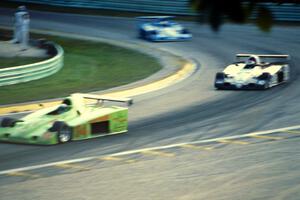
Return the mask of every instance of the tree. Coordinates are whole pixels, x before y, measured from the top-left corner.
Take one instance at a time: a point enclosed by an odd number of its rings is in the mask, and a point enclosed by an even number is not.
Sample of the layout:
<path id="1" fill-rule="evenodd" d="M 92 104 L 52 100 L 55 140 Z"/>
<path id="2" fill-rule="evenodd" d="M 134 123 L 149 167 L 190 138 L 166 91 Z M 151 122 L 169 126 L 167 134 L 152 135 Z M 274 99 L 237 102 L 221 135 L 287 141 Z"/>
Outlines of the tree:
<path id="1" fill-rule="evenodd" d="M 268 31 L 271 29 L 273 22 L 273 18 L 271 10 L 263 3 L 274 3 L 278 4 L 287 3 L 298 3 L 300 2 L 297 0 L 254 0 L 250 1 L 240 0 L 190 0 L 191 6 L 208 21 L 214 31 L 218 31 L 221 25 L 226 21 L 230 21 L 236 23 L 240 23 L 240 24 L 248 22 L 250 18 L 255 11 L 256 15 L 253 20 L 260 29 L 264 31 Z"/>

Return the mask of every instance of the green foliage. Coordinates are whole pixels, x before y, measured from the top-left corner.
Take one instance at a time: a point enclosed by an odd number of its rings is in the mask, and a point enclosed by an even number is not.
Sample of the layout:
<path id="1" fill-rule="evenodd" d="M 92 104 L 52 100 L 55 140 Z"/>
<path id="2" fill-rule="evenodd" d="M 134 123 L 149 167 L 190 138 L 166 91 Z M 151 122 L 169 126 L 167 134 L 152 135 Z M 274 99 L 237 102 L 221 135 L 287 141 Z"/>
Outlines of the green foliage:
<path id="1" fill-rule="evenodd" d="M 245 22 L 245 13 L 243 12 L 242 5 L 240 1 L 240 0 L 209 0 L 191 0 L 191 4 L 194 9 L 200 13 L 208 15 L 207 16 L 207 18 L 213 30 L 218 31 L 220 26 L 223 22 L 223 18 L 224 16 L 231 20 L 232 21 L 237 23 L 241 23 Z"/>
<path id="2" fill-rule="evenodd" d="M 261 3 L 272 2 L 272 3 L 276 2 L 279 4 L 285 2 L 296 3 L 296 1 L 291 0 L 287 1 L 283 0 L 254 0 L 250 1 L 238 0 L 190 0 L 191 6 L 194 9 L 200 14 L 204 15 L 214 31 L 218 31 L 220 27 L 224 22 L 226 20 L 236 23 L 243 23 L 248 22 L 254 13 L 257 12 L 255 18 L 250 20 L 255 22 L 258 27 L 263 31 L 270 31 L 273 23 L 272 12 L 265 6 Z"/>
<path id="3" fill-rule="evenodd" d="M 261 6 L 258 8 L 258 12 L 256 22 L 257 25 L 261 30 L 266 31 L 266 32 L 271 30 L 273 20 L 271 11 L 265 7 Z"/>

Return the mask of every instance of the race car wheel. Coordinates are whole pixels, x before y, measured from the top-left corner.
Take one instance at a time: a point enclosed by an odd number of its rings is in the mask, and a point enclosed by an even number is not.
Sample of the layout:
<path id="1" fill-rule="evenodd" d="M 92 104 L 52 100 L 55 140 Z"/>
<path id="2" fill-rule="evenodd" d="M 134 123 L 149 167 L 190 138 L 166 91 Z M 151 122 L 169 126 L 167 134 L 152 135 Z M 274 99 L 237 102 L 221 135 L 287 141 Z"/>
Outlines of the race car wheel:
<path id="1" fill-rule="evenodd" d="M 263 89 L 266 89 L 270 87 L 270 83 L 272 76 L 268 73 L 264 73 L 257 78 L 260 80 L 264 80 L 265 82 L 264 86 L 263 84 Z"/>
<path id="2" fill-rule="evenodd" d="M 139 37 L 142 39 L 146 39 L 146 33 L 147 35 L 146 31 L 141 29 L 139 32 Z"/>
<path id="3" fill-rule="evenodd" d="M 65 143 L 71 141 L 72 137 L 72 128 L 70 127 L 65 123 L 60 121 L 56 121 L 53 125 L 49 130 L 52 131 L 57 132 L 57 139 L 59 143 Z"/>
<path id="4" fill-rule="evenodd" d="M 187 29 L 182 29 L 181 32 L 183 34 L 190 34 L 190 31 Z"/>
<path id="5" fill-rule="evenodd" d="M 219 72 L 216 74 L 215 81 L 215 88 L 217 89 L 221 89 L 224 84 L 225 83 L 223 83 L 225 78 L 225 74 L 221 72 Z M 219 82 L 221 83 L 218 83 Z"/>
<path id="6" fill-rule="evenodd" d="M 278 83 L 282 83 L 284 80 L 284 75 L 283 71 L 279 71 L 281 72 L 278 72 L 277 76 L 278 80 L 277 78 Z"/>
<path id="7" fill-rule="evenodd" d="M 225 74 L 222 72 L 218 72 L 216 75 L 215 79 L 218 80 L 224 80 L 225 78 Z"/>
<path id="8" fill-rule="evenodd" d="M 5 118 L 2 119 L 1 123 L 1 127 L 14 127 L 17 121 L 18 123 L 18 120 L 17 119 L 5 117 Z"/>
<path id="9" fill-rule="evenodd" d="M 270 86 L 270 84 L 268 80 L 264 85 L 264 89 L 268 89 Z"/>

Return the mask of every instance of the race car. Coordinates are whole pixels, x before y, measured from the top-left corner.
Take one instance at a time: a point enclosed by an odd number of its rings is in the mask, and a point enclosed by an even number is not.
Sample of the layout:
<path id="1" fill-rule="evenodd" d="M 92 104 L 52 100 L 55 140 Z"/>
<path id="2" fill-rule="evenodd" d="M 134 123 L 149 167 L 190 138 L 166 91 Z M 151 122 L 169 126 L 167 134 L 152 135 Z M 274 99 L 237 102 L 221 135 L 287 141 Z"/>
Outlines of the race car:
<path id="1" fill-rule="evenodd" d="M 0 125 L 0 141 L 19 143 L 23 143 L 47 145 L 68 142 L 72 140 L 79 140 L 115 134 L 127 132 L 128 122 L 128 107 L 115 106 L 116 102 L 127 103 L 127 105 L 131 105 L 134 101 L 129 98 L 114 98 L 89 94 L 75 93 L 64 99 L 59 105 L 47 108 L 43 108 L 20 119 L 10 118 L 3 118 Z M 109 104 L 108 102 L 114 102 Z"/>
<path id="2" fill-rule="evenodd" d="M 289 79 L 289 66 L 288 61 L 290 57 L 287 55 L 263 55 L 241 54 L 236 54 L 237 62 L 231 64 L 224 69 L 223 72 L 218 72 L 216 75 L 214 84 L 216 89 L 266 89 L 288 81 Z M 264 62 L 269 60 L 272 60 L 272 62 Z"/>
<path id="3" fill-rule="evenodd" d="M 175 17 L 171 16 L 147 16 L 145 17 L 137 17 L 138 23 L 138 33 L 140 38 L 151 41 L 174 41 L 187 40 L 192 38 L 192 35 L 189 30 L 185 28 L 181 25 L 171 20 Z"/>

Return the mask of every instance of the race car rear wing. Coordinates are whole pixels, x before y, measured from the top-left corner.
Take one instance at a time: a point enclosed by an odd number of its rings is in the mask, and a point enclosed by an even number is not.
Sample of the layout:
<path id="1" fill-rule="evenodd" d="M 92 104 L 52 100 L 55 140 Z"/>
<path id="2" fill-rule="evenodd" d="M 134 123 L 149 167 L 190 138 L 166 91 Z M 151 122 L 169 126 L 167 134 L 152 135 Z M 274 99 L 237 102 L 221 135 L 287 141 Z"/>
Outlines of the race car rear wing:
<path id="1" fill-rule="evenodd" d="M 170 20 L 174 18 L 174 16 L 142 16 L 140 17 L 136 17 L 136 18 L 138 22 L 138 24 L 142 24 L 152 22 L 158 22 Z"/>
<path id="2" fill-rule="evenodd" d="M 144 21 L 157 21 L 168 20 L 176 18 L 173 16 L 142 16 L 140 17 L 136 17 L 137 20 Z"/>
<path id="3" fill-rule="evenodd" d="M 291 56 L 287 55 L 282 54 L 284 55 L 277 54 L 279 55 L 273 54 L 275 55 L 269 54 L 236 54 L 236 56 L 237 58 L 242 57 L 249 57 L 254 55 L 262 58 L 281 58 L 290 59 L 290 57 Z"/>
<path id="4" fill-rule="evenodd" d="M 86 99 L 90 99 L 94 100 L 103 101 L 118 102 L 125 103 L 129 106 L 133 104 L 133 99 L 129 98 L 118 98 L 101 95 L 89 94 L 80 93 L 76 93 L 76 95 L 80 95 L 82 98 Z"/>
<path id="5" fill-rule="evenodd" d="M 272 63 L 277 62 L 284 62 L 284 63 L 290 60 L 290 57 L 291 56 L 282 54 L 283 55 L 277 54 L 279 55 L 273 54 L 236 54 L 236 57 L 237 61 L 242 61 L 252 56 L 258 57 L 259 63 L 265 63 L 267 61 Z"/>

